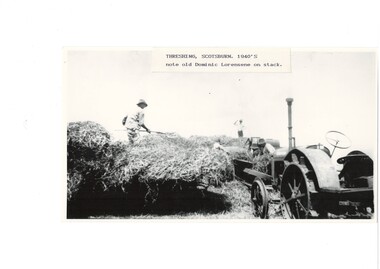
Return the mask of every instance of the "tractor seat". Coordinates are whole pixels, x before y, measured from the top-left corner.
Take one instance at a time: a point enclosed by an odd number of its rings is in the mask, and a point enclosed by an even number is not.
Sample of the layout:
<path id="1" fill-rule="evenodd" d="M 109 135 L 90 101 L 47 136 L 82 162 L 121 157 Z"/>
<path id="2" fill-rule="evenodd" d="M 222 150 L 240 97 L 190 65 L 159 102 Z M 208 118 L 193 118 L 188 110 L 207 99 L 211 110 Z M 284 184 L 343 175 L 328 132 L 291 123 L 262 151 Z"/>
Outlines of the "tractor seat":
<path id="1" fill-rule="evenodd" d="M 373 187 L 373 162 L 371 158 L 367 155 L 362 152 L 358 151 L 352 151 L 346 156 L 338 159 L 337 161 L 339 164 L 343 164 L 343 168 L 339 175 L 339 179 L 341 179 L 342 185 L 348 188 Z"/>

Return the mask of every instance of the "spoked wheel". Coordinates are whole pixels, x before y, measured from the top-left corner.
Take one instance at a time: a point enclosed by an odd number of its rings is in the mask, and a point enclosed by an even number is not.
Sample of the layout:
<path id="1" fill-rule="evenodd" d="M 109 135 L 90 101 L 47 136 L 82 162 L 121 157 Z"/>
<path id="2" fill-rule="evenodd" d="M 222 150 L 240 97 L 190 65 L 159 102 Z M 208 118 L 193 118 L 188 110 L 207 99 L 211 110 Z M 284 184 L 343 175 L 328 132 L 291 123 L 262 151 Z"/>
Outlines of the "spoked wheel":
<path id="1" fill-rule="evenodd" d="M 281 210 L 284 218 L 297 219 L 305 219 L 309 217 L 311 207 L 310 202 L 310 196 L 307 183 L 307 178 L 300 165 L 296 164 L 290 164 L 284 172 L 282 181 L 281 186 Z"/>
<path id="2" fill-rule="evenodd" d="M 254 215 L 263 219 L 269 218 L 268 217 L 268 193 L 263 182 L 260 178 L 256 178 L 253 182 L 251 190 L 251 200 L 252 204 L 253 212 Z"/>

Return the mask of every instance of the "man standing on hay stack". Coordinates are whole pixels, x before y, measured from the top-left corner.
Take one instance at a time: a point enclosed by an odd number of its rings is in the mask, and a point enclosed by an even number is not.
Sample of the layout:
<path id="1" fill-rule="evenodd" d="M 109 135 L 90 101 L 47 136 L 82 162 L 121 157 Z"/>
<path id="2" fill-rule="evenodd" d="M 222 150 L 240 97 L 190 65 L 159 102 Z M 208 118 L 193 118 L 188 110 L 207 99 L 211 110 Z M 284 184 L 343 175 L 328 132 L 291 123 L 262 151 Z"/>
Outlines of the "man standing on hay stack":
<path id="1" fill-rule="evenodd" d="M 237 127 L 238 131 L 238 137 L 241 138 L 244 136 L 243 133 L 244 126 L 243 124 L 243 120 L 241 119 L 236 121 L 235 121 L 234 125 Z"/>
<path id="2" fill-rule="evenodd" d="M 144 122 L 144 118 L 145 114 L 144 113 L 144 109 L 148 106 L 146 102 L 142 99 L 140 99 L 137 104 L 138 108 L 133 114 L 128 115 L 125 122 L 125 126 L 127 130 L 129 142 L 130 144 L 134 144 L 137 139 L 138 139 L 139 135 L 139 131 L 142 126 L 149 134 L 150 130 L 145 126 Z"/>

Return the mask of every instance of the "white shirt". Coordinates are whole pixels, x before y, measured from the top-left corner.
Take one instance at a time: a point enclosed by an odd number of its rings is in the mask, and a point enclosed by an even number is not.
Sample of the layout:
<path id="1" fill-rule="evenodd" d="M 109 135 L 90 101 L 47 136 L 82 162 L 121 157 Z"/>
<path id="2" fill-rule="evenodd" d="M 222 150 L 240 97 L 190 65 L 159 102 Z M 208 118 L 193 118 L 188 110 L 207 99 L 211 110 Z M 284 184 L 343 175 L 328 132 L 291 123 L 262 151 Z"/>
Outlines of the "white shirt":
<path id="1" fill-rule="evenodd" d="M 129 114 L 126 122 L 125 127 L 129 129 L 140 129 L 141 125 L 145 124 L 144 123 L 145 114 L 143 109 L 139 107 L 133 113 Z"/>
<path id="2" fill-rule="evenodd" d="M 238 121 L 237 121 L 233 124 L 236 126 L 237 126 L 238 131 L 243 131 L 244 127 L 245 128 L 242 122 Z"/>
<path id="3" fill-rule="evenodd" d="M 264 153 L 273 154 L 275 151 L 275 149 L 271 144 L 267 143 L 266 144 L 264 148 Z"/>

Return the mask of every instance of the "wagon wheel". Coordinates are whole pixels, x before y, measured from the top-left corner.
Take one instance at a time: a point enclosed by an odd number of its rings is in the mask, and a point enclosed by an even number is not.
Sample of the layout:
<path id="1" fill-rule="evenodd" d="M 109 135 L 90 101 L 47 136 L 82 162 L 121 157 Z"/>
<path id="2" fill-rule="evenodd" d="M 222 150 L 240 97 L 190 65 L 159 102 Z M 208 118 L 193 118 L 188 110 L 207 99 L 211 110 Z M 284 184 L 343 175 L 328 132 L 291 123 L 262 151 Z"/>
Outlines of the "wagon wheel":
<path id="1" fill-rule="evenodd" d="M 281 186 L 281 210 L 284 218 L 297 219 L 305 219 L 309 217 L 311 207 L 310 202 L 310 195 L 307 183 L 307 178 L 301 167 L 297 164 L 290 164 L 286 169 L 283 175 Z"/>
<path id="2" fill-rule="evenodd" d="M 268 193 L 263 182 L 260 178 L 256 178 L 253 182 L 251 189 L 251 199 L 253 211 L 254 216 L 258 216 L 263 219 L 269 218 L 268 217 Z"/>

